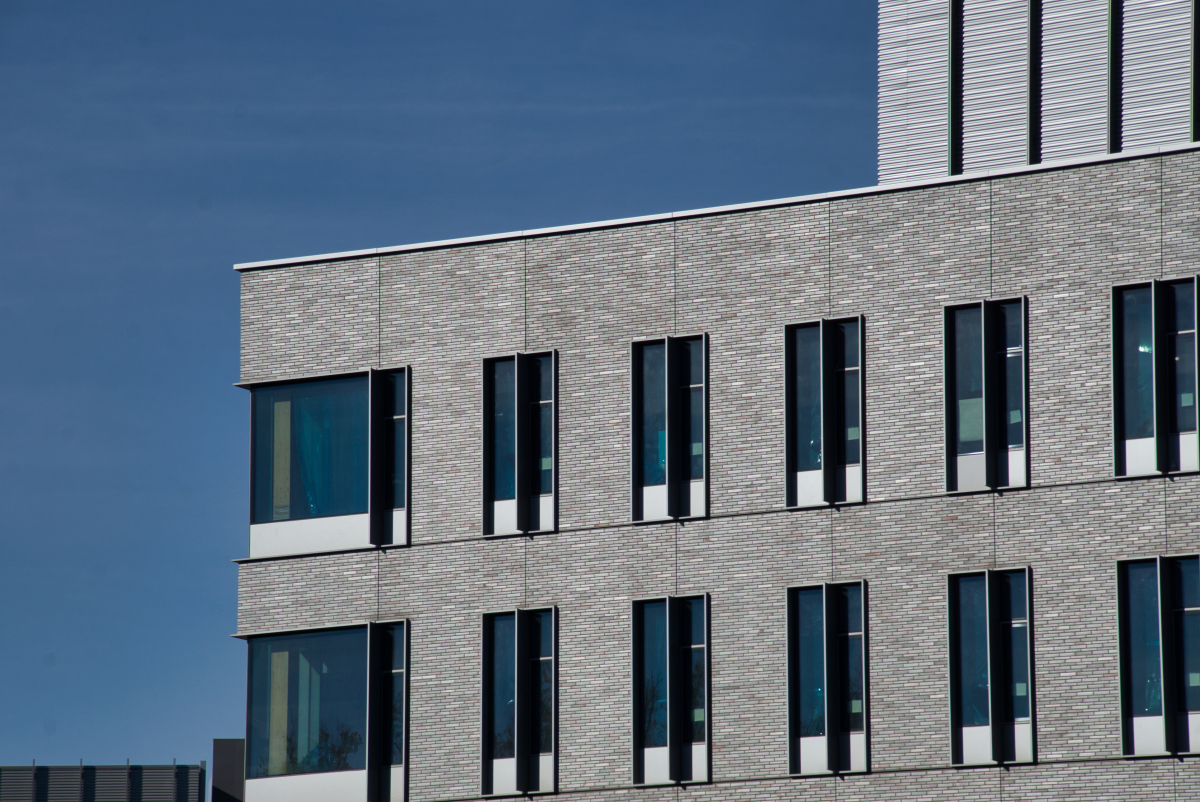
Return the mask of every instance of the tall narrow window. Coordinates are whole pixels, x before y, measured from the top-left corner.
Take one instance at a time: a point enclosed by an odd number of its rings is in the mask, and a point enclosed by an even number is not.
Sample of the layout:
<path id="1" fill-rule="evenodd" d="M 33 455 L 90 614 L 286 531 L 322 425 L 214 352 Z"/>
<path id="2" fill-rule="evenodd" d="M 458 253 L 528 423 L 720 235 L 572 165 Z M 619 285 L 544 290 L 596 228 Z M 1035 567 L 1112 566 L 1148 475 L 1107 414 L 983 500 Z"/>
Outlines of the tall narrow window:
<path id="1" fill-rule="evenodd" d="M 1028 572 L 1024 569 L 1012 571 L 991 571 L 950 576 L 948 590 L 950 633 L 950 668 L 952 761 L 957 764 L 974 765 L 1033 761 L 1032 688 L 1031 683 Z"/>
<path id="2" fill-rule="evenodd" d="M 379 793 L 371 796 L 389 802 L 401 802 L 405 799 L 407 752 L 407 627 L 405 623 L 369 625 L 373 640 L 371 650 L 377 650 L 377 656 L 372 659 L 380 681 L 378 691 L 372 690 L 372 706 L 378 717 L 377 724 L 371 725 L 371 731 L 378 734 L 372 739 L 373 751 L 379 758 Z"/>
<path id="3" fill-rule="evenodd" d="M 1024 299 L 984 302 L 947 308 L 945 323 L 945 376 L 947 439 L 947 489 L 952 492 L 1021 487 L 1028 485 L 1026 438 L 1027 424 L 1025 322 L 1027 309 Z"/>
<path id="4" fill-rule="evenodd" d="M 865 771 L 868 763 L 866 732 L 867 711 L 864 594 L 863 582 L 797 588 L 789 591 L 789 663 L 790 725 L 792 750 L 790 756 L 791 772 L 795 774 L 817 774 Z"/>
<path id="5" fill-rule="evenodd" d="M 707 508 L 707 446 L 706 337 L 698 336 L 637 343 L 633 347 L 633 435 L 634 517 L 637 521 L 705 516 Z"/>
<path id="6" fill-rule="evenodd" d="M 555 354 L 547 353 L 491 359 L 484 362 L 485 446 L 484 450 L 485 504 L 485 534 L 496 534 L 552 530 L 555 526 Z"/>
<path id="7" fill-rule="evenodd" d="M 787 498 L 789 506 L 815 506 L 843 502 L 861 502 L 864 498 L 863 446 L 862 317 L 837 320 L 826 320 L 789 327 L 786 332 L 788 472 Z"/>
<path id="8" fill-rule="evenodd" d="M 1193 556 L 1130 561 L 1118 564 L 1118 584 L 1124 753 L 1131 755 L 1200 752 L 1200 558 Z"/>
<path id="9" fill-rule="evenodd" d="M 372 493 L 373 523 L 376 529 L 373 542 L 380 544 L 407 544 L 409 528 L 409 462 L 410 422 L 409 405 L 411 394 L 409 384 L 409 370 L 397 370 L 385 372 L 371 371 L 372 394 L 373 424 L 372 455 L 373 488 Z"/>
<path id="10" fill-rule="evenodd" d="M 1115 468 L 1117 476 L 1156 475 L 1167 472 L 1200 470 L 1200 447 L 1196 425 L 1196 388 L 1195 285 L 1190 279 L 1118 287 L 1113 289 Z"/>
<path id="11" fill-rule="evenodd" d="M 710 734 L 708 692 L 708 597 L 669 598 L 637 602 L 634 609 L 634 783 L 658 784 L 707 781 L 709 774 L 709 744 Z"/>
<path id="12" fill-rule="evenodd" d="M 556 704 L 555 689 L 555 611 L 551 609 L 491 614 L 484 618 L 484 716 L 483 794 L 503 794 L 553 791 L 555 786 Z"/>

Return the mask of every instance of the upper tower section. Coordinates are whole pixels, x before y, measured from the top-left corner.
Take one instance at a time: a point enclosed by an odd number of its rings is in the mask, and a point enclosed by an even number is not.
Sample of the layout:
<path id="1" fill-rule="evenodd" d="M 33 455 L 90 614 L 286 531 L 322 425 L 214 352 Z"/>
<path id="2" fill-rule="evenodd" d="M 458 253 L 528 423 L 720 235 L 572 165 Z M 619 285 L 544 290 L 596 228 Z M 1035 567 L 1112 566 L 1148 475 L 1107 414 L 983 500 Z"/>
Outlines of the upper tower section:
<path id="1" fill-rule="evenodd" d="M 1200 139 L 1200 105 L 1197 101 L 1197 23 L 1194 0 L 879 0 L 879 183 L 884 184 L 1180 144 Z"/>

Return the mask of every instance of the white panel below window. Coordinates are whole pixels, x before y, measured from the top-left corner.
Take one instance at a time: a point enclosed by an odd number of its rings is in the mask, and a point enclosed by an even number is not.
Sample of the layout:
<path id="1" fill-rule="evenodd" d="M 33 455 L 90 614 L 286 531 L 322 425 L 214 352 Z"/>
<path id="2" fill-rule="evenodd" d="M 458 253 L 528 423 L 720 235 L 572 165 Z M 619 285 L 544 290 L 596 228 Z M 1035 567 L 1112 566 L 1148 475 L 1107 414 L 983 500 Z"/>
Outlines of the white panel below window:
<path id="1" fill-rule="evenodd" d="M 692 743 L 684 746 L 683 757 L 682 780 L 686 782 L 706 782 L 708 778 L 707 773 L 707 743 Z"/>
<path id="2" fill-rule="evenodd" d="M 515 499 L 492 501 L 492 534 L 511 534 L 517 532 L 517 503 Z"/>
<path id="3" fill-rule="evenodd" d="M 685 499 L 688 505 L 687 510 L 682 514 L 692 517 L 701 517 L 706 515 L 706 483 L 704 479 L 698 479 L 690 481 L 688 486 L 684 488 Z"/>
<path id="4" fill-rule="evenodd" d="M 370 547 L 369 515 L 361 514 L 273 522 L 250 525 L 250 558 L 256 558 Z"/>
<path id="5" fill-rule="evenodd" d="M 1005 724 L 1005 742 L 1004 749 L 1006 761 L 1022 763 L 1033 762 L 1033 741 L 1032 724 L 1029 720 Z"/>
<path id="6" fill-rule="evenodd" d="M 408 542 L 408 521 L 407 510 L 402 508 L 392 510 L 392 544 L 401 545 L 406 545 Z"/>
<path id="7" fill-rule="evenodd" d="M 1177 724 L 1176 751 L 1182 753 L 1191 753 L 1200 752 L 1200 712 L 1180 713 L 1176 718 Z"/>
<path id="8" fill-rule="evenodd" d="M 670 768 L 669 747 L 664 746 L 643 749 L 643 776 L 642 783 L 647 784 L 663 784 L 670 783 Z"/>
<path id="9" fill-rule="evenodd" d="M 1155 437 L 1128 439 L 1124 441 L 1125 451 L 1125 475 L 1130 476 L 1153 474 L 1158 473 Z"/>
<path id="10" fill-rule="evenodd" d="M 334 799 L 340 802 L 365 802 L 367 795 L 367 771 L 362 770 L 316 773 L 248 779 L 245 784 L 245 802 L 329 802 Z"/>
<path id="11" fill-rule="evenodd" d="M 530 516 L 529 525 L 531 531 L 551 531 L 555 528 L 554 513 L 554 494 L 547 494 L 533 497 L 530 501 Z"/>
<path id="12" fill-rule="evenodd" d="M 866 736 L 865 732 L 853 732 L 848 734 L 849 760 L 849 771 L 856 772 L 865 772 L 867 769 Z"/>
<path id="13" fill-rule="evenodd" d="M 492 759 L 492 781 L 491 794 L 511 794 L 516 792 L 516 758 Z"/>
<path id="14" fill-rule="evenodd" d="M 828 762 L 828 750 L 825 736 L 809 736 L 795 739 L 798 756 L 800 774 L 822 774 L 829 773 Z"/>
<path id="15" fill-rule="evenodd" d="M 987 490 L 986 477 L 986 454 L 982 453 L 959 455 L 956 459 L 956 491 L 962 491 Z"/>
<path id="16" fill-rule="evenodd" d="M 962 743 L 962 758 L 964 764 L 969 765 L 989 764 L 994 762 L 991 731 L 990 725 L 961 727 Z"/>
<path id="17" fill-rule="evenodd" d="M 862 502 L 862 465 L 858 464 L 835 468 L 837 499 L 849 503 Z"/>
<path id="18" fill-rule="evenodd" d="M 667 485 L 646 486 L 642 487 L 642 520 L 660 520 L 668 518 L 667 491 Z"/>
<path id="19" fill-rule="evenodd" d="M 404 802 L 405 794 L 405 788 L 404 765 L 393 765 L 390 769 L 390 779 L 389 802 Z"/>
<path id="20" fill-rule="evenodd" d="M 545 754 L 535 754 L 530 757 L 529 776 L 529 791 L 554 791 L 554 756 L 552 752 Z"/>
<path id="21" fill-rule="evenodd" d="M 1175 446 L 1178 450 L 1180 471 L 1195 471 L 1200 470 L 1200 452 L 1198 448 L 1197 432 L 1185 432 L 1175 436 L 1177 442 Z"/>
<path id="22" fill-rule="evenodd" d="M 1166 753 L 1164 724 L 1163 717 L 1159 716 L 1141 716 L 1133 717 L 1132 724 L 1135 755 L 1158 755 Z"/>
<path id="23" fill-rule="evenodd" d="M 1006 475 L 999 478 L 999 485 L 1005 487 L 1027 487 L 1026 464 L 1026 453 L 1024 448 L 1008 448 L 1007 457 L 1003 466 L 1006 471 Z"/>
<path id="24" fill-rule="evenodd" d="M 822 506 L 826 504 L 824 497 L 824 479 L 822 470 L 800 471 L 795 473 L 796 506 L 804 507 L 809 506 Z"/>

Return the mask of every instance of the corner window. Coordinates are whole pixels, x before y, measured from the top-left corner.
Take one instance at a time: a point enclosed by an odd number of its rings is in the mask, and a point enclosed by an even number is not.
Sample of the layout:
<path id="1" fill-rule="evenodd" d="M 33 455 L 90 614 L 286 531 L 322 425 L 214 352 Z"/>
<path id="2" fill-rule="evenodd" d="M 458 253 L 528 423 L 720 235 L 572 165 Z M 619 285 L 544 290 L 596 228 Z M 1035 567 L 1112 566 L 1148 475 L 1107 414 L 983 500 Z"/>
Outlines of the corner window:
<path id="1" fill-rule="evenodd" d="M 355 377 L 252 388 L 252 524 L 364 513 L 368 511 L 368 377 Z"/>
<path id="2" fill-rule="evenodd" d="M 547 792 L 555 790 L 556 704 L 556 621 L 554 609 L 522 610 L 485 616 L 483 650 L 483 794 L 490 795 Z"/>
<path id="3" fill-rule="evenodd" d="M 634 343 L 633 348 L 633 461 L 634 519 L 648 521 L 707 515 L 707 389 L 707 336 L 695 336 Z"/>
<path id="4" fill-rule="evenodd" d="M 1028 486 L 1026 373 L 1026 303 L 1023 298 L 947 307 L 945 311 L 945 358 L 947 489 L 952 493 Z"/>
<path id="5" fill-rule="evenodd" d="M 707 781 L 709 777 L 709 742 L 711 733 L 708 696 L 708 597 L 672 598 L 635 602 L 633 619 L 634 783 L 639 784 L 660 784 Z"/>
<path id="6" fill-rule="evenodd" d="M 1150 755 L 1200 752 L 1200 558 L 1193 556 L 1129 561 L 1118 564 L 1118 590 L 1124 754 L 1130 755 Z"/>
<path id="7" fill-rule="evenodd" d="M 865 497 L 863 463 L 863 393 L 862 370 L 864 350 L 862 340 L 863 318 L 857 317 L 791 326 L 786 331 L 786 389 L 788 476 L 787 505 L 805 507 L 844 502 L 861 502 Z"/>
<path id="8" fill-rule="evenodd" d="M 1200 453 L 1196 425 L 1196 386 L 1195 287 L 1192 278 L 1178 281 L 1155 281 L 1143 284 L 1118 287 L 1113 289 L 1115 472 L 1118 476 L 1157 475 L 1168 472 L 1200 470 Z"/>
<path id="9" fill-rule="evenodd" d="M 288 775 L 366 769 L 367 667 L 367 628 L 362 628 L 258 637 L 249 640 L 248 734 L 247 779 Z"/>
<path id="10" fill-rule="evenodd" d="M 864 583 L 856 582 L 790 589 L 788 610 L 790 770 L 793 774 L 824 774 L 834 772 L 858 772 L 867 770 L 867 714 Z"/>
<path id="11" fill-rule="evenodd" d="M 495 534 L 553 530 L 555 526 L 555 490 L 556 354 L 522 354 L 484 361 L 484 486 L 485 534 Z"/>
<path id="12" fill-rule="evenodd" d="M 1030 662 L 1030 588 L 1027 569 L 950 575 L 948 587 L 949 619 L 952 763 L 969 765 L 1034 761 L 1032 668 Z"/>

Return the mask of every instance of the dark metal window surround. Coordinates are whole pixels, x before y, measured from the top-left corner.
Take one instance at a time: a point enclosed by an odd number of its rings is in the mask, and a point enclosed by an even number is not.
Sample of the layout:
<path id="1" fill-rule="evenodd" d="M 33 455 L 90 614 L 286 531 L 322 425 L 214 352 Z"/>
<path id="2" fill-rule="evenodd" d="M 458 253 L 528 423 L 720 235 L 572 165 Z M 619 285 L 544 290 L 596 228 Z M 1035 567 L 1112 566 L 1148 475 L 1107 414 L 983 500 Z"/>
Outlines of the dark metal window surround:
<path id="1" fill-rule="evenodd" d="M 785 394 L 787 453 L 787 485 L 786 498 L 788 506 L 814 506 L 834 503 L 859 502 L 865 500 L 865 429 L 863 367 L 865 360 L 862 316 L 788 326 L 785 338 L 786 379 Z"/>
<path id="2" fill-rule="evenodd" d="M 381 793 L 375 798 L 386 799 L 404 798 L 406 792 L 408 755 L 408 686 L 409 628 L 406 622 L 369 625 L 373 663 L 372 678 L 378 682 L 377 688 L 373 683 L 369 690 L 373 701 L 369 757 L 370 768 L 375 769 L 374 762 L 378 760 L 378 769 L 370 772 L 369 777 L 377 777 Z"/>
<path id="3" fill-rule="evenodd" d="M 1200 444 L 1197 437 L 1195 368 L 1197 361 L 1195 327 L 1196 289 L 1192 278 L 1113 287 L 1112 299 L 1113 351 L 1114 473 L 1118 476 L 1160 475 L 1172 472 L 1200 470 Z"/>
<path id="4" fill-rule="evenodd" d="M 970 765 L 1035 762 L 1035 721 L 1031 631 L 1032 603 L 1030 572 L 1026 569 L 951 574 L 948 579 L 951 745 L 952 763 Z"/>
<path id="5" fill-rule="evenodd" d="M 1200 557 L 1182 556 L 1118 562 L 1118 593 L 1123 753 L 1127 755 L 1156 755 L 1200 752 Z"/>
<path id="6" fill-rule="evenodd" d="M 944 340 L 944 370 L 946 437 L 946 485 L 949 492 L 1028 487 L 1027 310 L 1025 298 L 1018 298 L 945 307 Z"/>
<path id="7" fill-rule="evenodd" d="M 663 784 L 707 781 L 710 777 L 711 743 L 709 659 L 708 655 L 710 608 L 709 597 L 705 595 L 696 597 L 669 597 L 635 602 L 633 620 L 633 778 L 634 784 Z"/>
<path id="8" fill-rule="evenodd" d="M 707 365 L 708 335 L 674 337 L 634 343 L 632 348 L 633 520 L 658 520 L 688 517 L 701 517 L 707 514 L 707 461 L 708 447 L 707 424 Z"/>
<path id="9" fill-rule="evenodd" d="M 483 620 L 482 759 L 482 793 L 486 795 L 551 792 L 556 788 L 557 690 L 557 610 L 550 608 L 539 610 L 520 610 L 486 615 Z"/>
<path id="10" fill-rule="evenodd" d="M 869 717 L 867 684 L 868 670 L 866 628 L 866 583 L 861 582 L 835 583 L 788 589 L 789 766 L 792 774 L 825 774 L 835 772 L 866 771 L 869 765 L 867 737 Z"/>
<path id="11" fill-rule="evenodd" d="M 557 352 L 535 353 L 484 360 L 484 533 L 491 534 L 554 530 L 555 526 Z"/>

